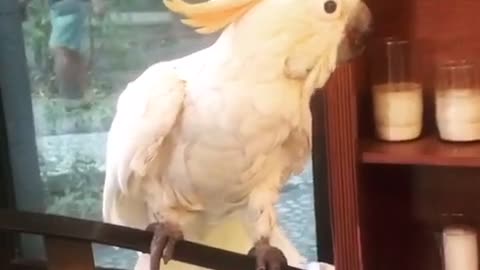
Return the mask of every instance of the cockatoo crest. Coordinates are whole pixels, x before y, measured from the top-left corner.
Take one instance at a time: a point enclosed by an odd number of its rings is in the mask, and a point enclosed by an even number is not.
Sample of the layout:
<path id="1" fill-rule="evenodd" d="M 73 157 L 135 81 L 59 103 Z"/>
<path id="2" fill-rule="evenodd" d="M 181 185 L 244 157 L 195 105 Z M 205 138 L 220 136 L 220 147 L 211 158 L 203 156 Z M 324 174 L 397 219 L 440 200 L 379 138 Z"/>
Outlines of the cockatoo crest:
<path id="1" fill-rule="evenodd" d="M 194 28 L 197 33 L 204 34 L 209 34 L 229 28 L 235 24 L 234 31 L 229 31 L 236 33 L 236 48 L 258 51 L 259 43 L 265 46 L 273 46 L 279 50 L 283 47 L 297 47 L 296 52 L 303 54 L 301 62 L 308 62 L 318 54 L 325 56 L 332 56 L 328 67 L 322 64 L 319 68 L 330 70 L 337 64 L 350 60 L 363 51 L 366 37 L 371 33 L 371 14 L 364 2 L 360 0 L 209 0 L 198 3 L 189 3 L 184 0 L 163 0 L 164 4 L 171 12 L 176 13 L 184 17 L 181 21 L 186 25 Z M 316 69 L 311 63 L 294 63 L 295 78 L 305 79 L 305 67 L 309 70 Z M 275 36 L 280 38 L 288 35 L 288 40 L 275 40 Z M 261 20 L 264 24 L 258 24 Z M 319 80 L 320 84 L 325 80 Z M 276 55 L 277 59 L 282 58 Z"/>
<path id="2" fill-rule="evenodd" d="M 191 4 L 181 0 L 164 0 L 165 6 L 173 12 L 183 15 L 186 18 L 182 20 L 183 23 L 191 27 L 196 28 L 196 32 L 203 34 L 209 34 L 220 30 L 224 28 L 235 21 L 257 4 L 263 0 L 211 0 L 206 2 Z"/>

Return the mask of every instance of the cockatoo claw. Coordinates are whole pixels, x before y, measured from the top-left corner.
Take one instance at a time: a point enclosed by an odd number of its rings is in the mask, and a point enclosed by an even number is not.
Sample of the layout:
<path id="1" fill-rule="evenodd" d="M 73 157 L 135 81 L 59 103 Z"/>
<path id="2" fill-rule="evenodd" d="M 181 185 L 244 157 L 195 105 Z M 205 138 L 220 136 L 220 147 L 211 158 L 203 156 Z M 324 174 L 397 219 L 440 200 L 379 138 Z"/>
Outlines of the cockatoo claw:
<path id="1" fill-rule="evenodd" d="M 163 259 L 165 265 L 172 259 L 175 246 L 178 241 L 183 240 L 183 234 L 178 225 L 170 223 L 153 223 L 147 226 L 146 230 L 154 233 L 150 249 L 150 270 L 160 270 L 160 260 Z"/>
<path id="2" fill-rule="evenodd" d="M 268 244 L 268 242 L 263 240 L 259 240 L 255 245 L 248 253 L 248 255 L 256 257 L 256 270 L 280 270 L 285 269 L 288 265 L 287 260 L 285 256 L 281 250 Z"/>

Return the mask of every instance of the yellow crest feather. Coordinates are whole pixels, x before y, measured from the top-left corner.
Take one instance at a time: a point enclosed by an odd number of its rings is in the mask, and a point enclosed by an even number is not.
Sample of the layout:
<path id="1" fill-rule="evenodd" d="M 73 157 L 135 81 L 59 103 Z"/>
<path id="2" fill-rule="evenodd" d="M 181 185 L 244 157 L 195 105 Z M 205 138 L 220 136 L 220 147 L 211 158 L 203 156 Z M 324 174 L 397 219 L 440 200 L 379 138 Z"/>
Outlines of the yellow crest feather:
<path id="1" fill-rule="evenodd" d="M 247 12 L 261 0 L 210 0 L 206 2 L 192 4 L 187 3 L 183 0 L 163 0 L 166 7 L 171 11 L 180 14 L 186 18 L 181 21 L 185 24 L 191 27 L 196 28 L 196 32 L 203 34 L 207 34 L 215 32 L 223 28 L 232 23 Z"/>

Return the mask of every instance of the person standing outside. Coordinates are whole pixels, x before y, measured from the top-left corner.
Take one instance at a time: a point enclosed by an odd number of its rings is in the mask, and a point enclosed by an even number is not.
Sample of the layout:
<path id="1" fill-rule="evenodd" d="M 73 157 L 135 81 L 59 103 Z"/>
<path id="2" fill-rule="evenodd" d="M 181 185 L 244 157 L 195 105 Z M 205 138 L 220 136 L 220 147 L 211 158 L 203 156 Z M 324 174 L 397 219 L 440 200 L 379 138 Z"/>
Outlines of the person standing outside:
<path id="1" fill-rule="evenodd" d="M 91 10 L 96 15 L 103 16 L 106 9 L 106 4 L 105 0 L 48 0 L 50 9 L 51 31 L 49 42 L 49 46 L 52 52 L 54 60 L 54 70 L 56 77 L 56 82 L 61 96 L 66 102 L 65 106 L 75 106 L 83 103 L 83 100 L 86 96 L 86 90 L 88 86 L 88 72 L 90 56 L 90 41 L 91 37 L 90 26 L 90 20 Z"/>

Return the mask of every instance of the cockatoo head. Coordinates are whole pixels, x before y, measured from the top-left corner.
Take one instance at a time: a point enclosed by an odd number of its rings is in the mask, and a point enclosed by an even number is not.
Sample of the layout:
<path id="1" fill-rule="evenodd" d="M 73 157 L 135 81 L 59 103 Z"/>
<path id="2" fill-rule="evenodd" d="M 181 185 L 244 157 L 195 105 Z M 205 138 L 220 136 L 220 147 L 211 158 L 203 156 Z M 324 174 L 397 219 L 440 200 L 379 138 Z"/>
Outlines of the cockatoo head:
<path id="1" fill-rule="evenodd" d="M 370 32 L 372 19 L 368 7 L 360 0 L 212 0 L 194 3 L 187 3 L 183 0 L 164 0 L 165 5 L 172 11 L 185 17 L 182 22 L 196 29 L 197 32 L 205 34 L 216 32 L 226 27 L 233 31 L 237 37 L 234 42 L 236 47 L 244 50 L 248 46 L 250 51 L 257 52 L 263 48 L 266 53 L 271 53 L 273 58 L 292 58 L 294 65 L 292 73 L 301 74 L 298 79 L 305 79 L 315 67 L 321 66 L 318 70 L 332 70 L 337 64 L 347 61 L 360 54 L 364 49 L 367 37 Z M 317 63 L 313 67 L 311 58 Z M 307 72 L 297 72 L 303 69 Z M 322 84 L 318 82 L 314 85 Z"/>
<path id="2" fill-rule="evenodd" d="M 363 2 L 350 0 L 352 8 L 350 10 L 347 16 L 346 24 L 343 33 L 343 37 L 339 46 L 337 62 L 342 62 L 347 61 L 357 56 L 363 52 L 365 48 L 367 39 L 372 31 L 372 17 L 369 8 Z"/>

